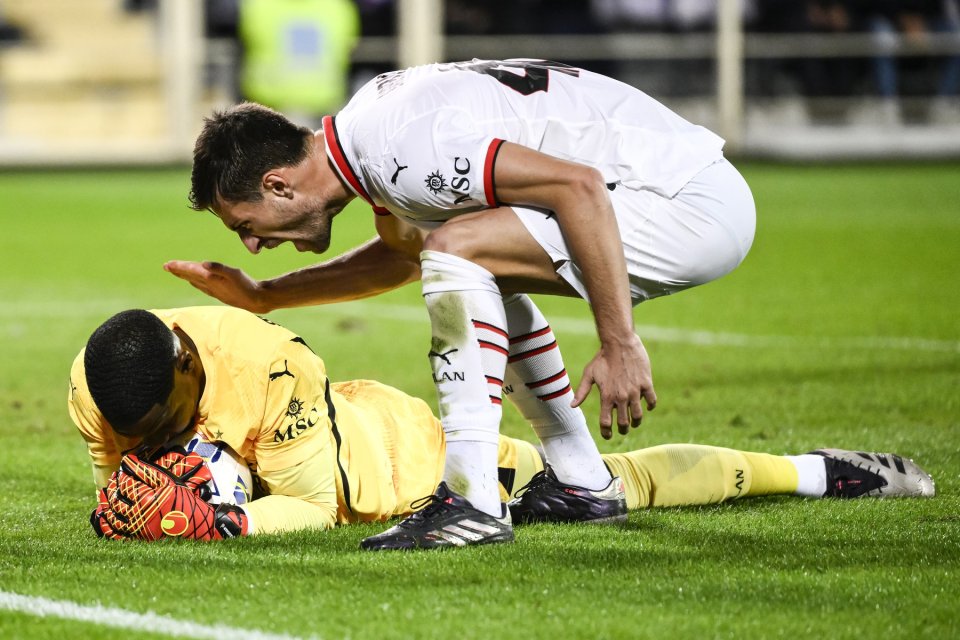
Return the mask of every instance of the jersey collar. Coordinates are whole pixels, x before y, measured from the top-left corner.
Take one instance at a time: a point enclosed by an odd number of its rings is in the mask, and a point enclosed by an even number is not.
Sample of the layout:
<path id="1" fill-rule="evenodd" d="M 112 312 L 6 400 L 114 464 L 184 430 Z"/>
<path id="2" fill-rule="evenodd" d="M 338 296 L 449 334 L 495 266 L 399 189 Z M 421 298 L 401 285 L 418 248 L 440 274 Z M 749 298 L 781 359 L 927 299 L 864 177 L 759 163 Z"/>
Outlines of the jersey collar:
<path id="1" fill-rule="evenodd" d="M 347 157 L 340 140 L 334 117 L 330 116 L 323 116 L 322 123 L 327 153 L 342 178 L 356 194 L 372 206 L 377 213 L 386 212 L 384 208 L 376 205 L 370 195 L 361 183 L 359 176 L 348 162 Z"/>

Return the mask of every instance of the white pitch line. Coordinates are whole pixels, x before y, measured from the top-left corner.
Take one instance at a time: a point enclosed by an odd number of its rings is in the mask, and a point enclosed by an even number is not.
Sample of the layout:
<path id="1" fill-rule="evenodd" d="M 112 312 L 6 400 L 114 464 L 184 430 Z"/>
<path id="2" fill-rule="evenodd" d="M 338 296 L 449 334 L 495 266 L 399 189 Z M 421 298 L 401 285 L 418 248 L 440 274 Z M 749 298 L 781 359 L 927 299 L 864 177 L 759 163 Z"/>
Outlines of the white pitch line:
<path id="1" fill-rule="evenodd" d="M 925 351 L 929 352 L 960 353 L 960 340 L 931 339 L 907 336 L 862 336 L 834 337 L 757 335 L 689 329 L 681 329 L 651 325 L 636 325 L 637 333 L 645 340 L 695 345 L 752 348 L 803 348 Z M 67 304 L 41 301 L 13 304 L 0 307 L 0 327 L 23 329 L 28 326 L 30 318 L 61 318 L 65 316 L 106 319 L 111 314 L 133 306 L 131 302 L 118 300 L 108 301 L 99 300 Z M 379 320 L 428 323 L 429 319 L 424 306 L 364 301 L 356 301 L 317 307 L 311 311 L 320 315 L 373 317 Z M 552 326 L 561 333 L 594 336 L 597 330 L 585 306 L 583 316 L 562 316 L 552 315 L 548 318 Z"/>
<path id="2" fill-rule="evenodd" d="M 222 625 L 209 626 L 151 613 L 142 614 L 121 609 L 96 605 L 81 605 L 70 601 L 54 600 L 0 591 L 0 610 L 9 610 L 43 618 L 51 617 L 137 631 L 150 630 L 159 634 L 189 638 L 217 640 L 224 638 L 243 640 L 298 640 L 295 636 L 283 634 L 274 634 Z"/>

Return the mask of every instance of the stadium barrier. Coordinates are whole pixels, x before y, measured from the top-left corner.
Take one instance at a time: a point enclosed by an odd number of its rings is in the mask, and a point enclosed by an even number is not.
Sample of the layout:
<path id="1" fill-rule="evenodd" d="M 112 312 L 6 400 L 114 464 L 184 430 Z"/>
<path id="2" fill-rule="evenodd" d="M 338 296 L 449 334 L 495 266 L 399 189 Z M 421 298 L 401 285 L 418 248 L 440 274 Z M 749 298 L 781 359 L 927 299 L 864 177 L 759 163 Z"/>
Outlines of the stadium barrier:
<path id="1" fill-rule="evenodd" d="M 960 35 L 930 33 L 920 44 L 893 34 L 881 44 L 870 34 L 768 34 L 744 32 L 736 0 L 720 0 L 715 31 L 704 33 L 621 33 L 601 35 L 553 35 L 443 36 L 441 0 L 400 0 L 398 12 L 398 37 L 363 37 L 351 57 L 363 80 L 363 69 L 393 68 L 435 59 L 526 57 L 556 59 L 614 70 L 612 75 L 647 91 L 689 119 L 714 129 L 728 140 L 728 150 L 744 155 L 805 159 L 864 157 L 960 157 L 960 103 L 935 104 L 932 95 L 902 99 L 906 121 L 893 123 L 878 100 L 866 94 L 810 98 L 793 89 L 765 95 L 752 93 L 751 81 L 771 70 L 777 61 L 867 58 L 880 54 L 917 59 L 960 55 Z M 21 22 L 32 36 L 29 44 L 0 49 L 0 164 L 7 166 L 83 164 L 151 164 L 188 161 L 193 139 L 205 112 L 233 101 L 237 46 L 232 40 L 207 40 L 202 35 L 202 6 L 194 0 L 160 0 L 158 13 L 128 15 L 112 0 L 24 0 L 3 5 L 8 16 Z"/>

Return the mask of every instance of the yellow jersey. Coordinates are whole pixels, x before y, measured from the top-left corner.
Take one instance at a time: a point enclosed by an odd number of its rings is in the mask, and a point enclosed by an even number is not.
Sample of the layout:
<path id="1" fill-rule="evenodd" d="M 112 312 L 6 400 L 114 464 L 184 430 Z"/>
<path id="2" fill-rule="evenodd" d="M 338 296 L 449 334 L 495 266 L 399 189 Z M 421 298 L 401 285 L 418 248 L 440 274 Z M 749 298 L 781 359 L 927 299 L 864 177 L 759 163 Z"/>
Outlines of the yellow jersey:
<path id="1" fill-rule="evenodd" d="M 244 458 L 268 494 L 245 505 L 256 533 L 311 527 L 329 527 L 337 523 L 381 521 L 410 511 L 410 502 L 433 492 L 442 477 L 445 443 L 441 425 L 425 402 L 374 381 L 330 382 L 323 362 L 297 334 L 245 311 L 228 307 L 192 307 L 150 311 L 171 328 L 181 328 L 195 343 L 207 377 L 195 418 L 195 428 L 211 441 L 224 442 Z M 82 350 L 72 365 L 68 405 L 70 415 L 86 441 L 98 488 L 105 485 L 124 453 L 136 447 L 139 440 L 116 435 L 97 408 L 87 388 Z"/>

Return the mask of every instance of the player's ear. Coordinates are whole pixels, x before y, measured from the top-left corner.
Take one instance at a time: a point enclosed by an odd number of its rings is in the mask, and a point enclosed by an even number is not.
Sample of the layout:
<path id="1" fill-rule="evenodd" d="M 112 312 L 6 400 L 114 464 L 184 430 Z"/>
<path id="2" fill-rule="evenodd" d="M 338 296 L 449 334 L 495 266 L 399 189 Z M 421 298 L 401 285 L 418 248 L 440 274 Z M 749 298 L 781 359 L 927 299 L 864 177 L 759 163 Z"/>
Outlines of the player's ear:
<path id="1" fill-rule="evenodd" d="M 292 197 L 293 191 L 290 183 L 282 169 L 272 169 L 265 173 L 262 180 L 262 186 L 265 192 L 281 198 L 288 198 Z"/>
<path id="2" fill-rule="evenodd" d="M 192 353 L 188 349 L 183 349 L 178 355 L 176 361 L 176 370 L 181 373 L 187 373 L 191 371 L 195 365 Z"/>

